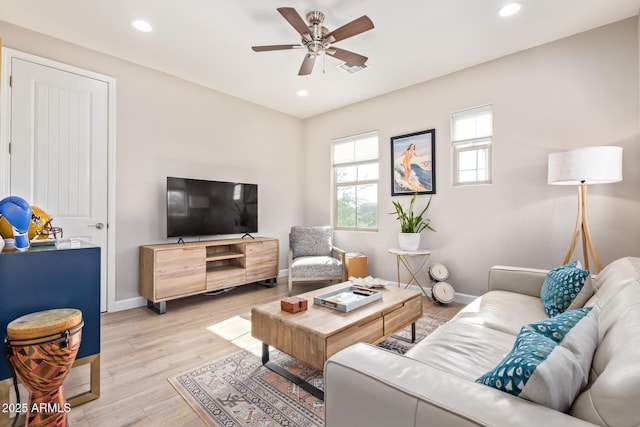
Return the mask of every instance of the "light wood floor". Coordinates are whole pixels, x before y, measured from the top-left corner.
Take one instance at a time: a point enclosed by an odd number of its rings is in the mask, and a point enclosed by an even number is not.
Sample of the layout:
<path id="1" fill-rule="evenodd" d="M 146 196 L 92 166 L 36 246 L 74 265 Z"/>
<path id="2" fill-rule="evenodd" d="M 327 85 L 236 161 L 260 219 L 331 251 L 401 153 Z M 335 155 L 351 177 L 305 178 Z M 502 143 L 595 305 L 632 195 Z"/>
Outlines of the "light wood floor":
<path id="1" fill-rule="evenodd" d="M 166 315 L 158 315 L 144 307 L 102 315 L 101 346 L 101 398 L 76 407 L 71 410 L 69 421 L 71 426 L 156 426 L 160 425 L 181 426 L 205 426 L 199 417 L 174 389 L 166 379 L 237 351 L 250 339 L 250 310 L 251 306 L 287 297 L 286 277 L 273 289 L 253 284 L 239 287 L 221 295 L 211 296 L 202 295 L 168 302 Z M 436 305 L 425 299 L 424 312 L 450 319 L 463 306 L 459 304 L 444 306 Z M 294 284 L 294 293 L 308 292 L 323 285 L 316 283 Z"/>

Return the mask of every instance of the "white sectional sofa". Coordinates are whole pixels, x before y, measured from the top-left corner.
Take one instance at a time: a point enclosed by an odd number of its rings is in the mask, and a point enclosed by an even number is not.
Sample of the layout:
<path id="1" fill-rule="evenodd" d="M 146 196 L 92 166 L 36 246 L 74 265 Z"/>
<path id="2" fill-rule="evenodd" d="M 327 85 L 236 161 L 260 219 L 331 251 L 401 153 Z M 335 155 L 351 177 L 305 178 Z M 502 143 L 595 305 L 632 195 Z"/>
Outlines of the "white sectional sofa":
<path id="1" fill-rule="evenodd" d="M 496 266 L 489 272 L 489 291 L 466 307 L 450 321 L 420 342 L 405 355 L 399 355 L 368 344 L 356 344 L 333 355 L 325 364 L 325 422 L 327 427 L 360 426 L 447 426 L 584 426 L 589 425 L 618 426 L 640 426 L 640 258 L 627 257 L 611 262 L 599 275 L 592 277 L 594 293 L 584 306 L 592 307 L 597 319 L 597 344 L 588 375 L 588 383 L 582 387 L 567 414 L 476 382 L 479 377 L 496 367 L 510 351 L 522 326 L 549 318 L 540 300 L 540 291 L 548 271 Z"/>

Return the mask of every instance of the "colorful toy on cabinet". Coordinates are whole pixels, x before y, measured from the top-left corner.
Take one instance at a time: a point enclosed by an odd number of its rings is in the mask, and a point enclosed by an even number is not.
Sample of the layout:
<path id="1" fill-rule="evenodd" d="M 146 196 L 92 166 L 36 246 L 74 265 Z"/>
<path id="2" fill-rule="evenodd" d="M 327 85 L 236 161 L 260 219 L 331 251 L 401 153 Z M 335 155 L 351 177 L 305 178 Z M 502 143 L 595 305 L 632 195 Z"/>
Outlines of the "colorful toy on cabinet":
<path id="1" fill-rule="evenodd" d="M 28 242 L 36 240 L 44 240 L 57 238 L 61 238 L 63 234 L 62 228 L 53 226 L 52 222 L 53 218 L 46 212 L 38 206 L 32 205 L 30 207 L 28 230 L 27 231 Z M 15 228 L 13 223 L 14 219 L 8 215 L 4 215 L 0 210 L 0 236 L 9 241 L 6 247 L 11 247 L 15 246 L 17 250 L 24 250 L 28 249 L 29 245 L 20 247 L 13 241 L 18 233 L 14 233 Z M 15 199 L 25 200 L 13 195 L 13 201 L 7 201 L 8 209 L 13 207 Z M 24 201 L 24 203 L 20 202 L 20 207 L 28 206 L 28 202 Z M 0 203 L 4 202 L 10 198 L 5 198 Z M 23 210 L 22 214 L 24 215 L 24 208 L 19 208 Z M 20 226 L 25 226 L 21 222 Z M 2 247 L 0 242 L 0 252 Z M 24 220 L 23 216 L 19 217 Z"/>
<path id="2" fill-rule="evenodd" d="M 0 221 L 6 221 L 10 226 L 11 235 L 5 235 L 8 231 L 1 232 L 4 239 L 14 239 L 15 248 L 20 251 L 28 250 L 30 245 L 28 235 L 28 231 L 31 221 L 31 208 L 28 202 L 22 198 L 17 196 L 8 196 L 0 201 Z M 3 229 L 8 227 L 4 226 Z"/>

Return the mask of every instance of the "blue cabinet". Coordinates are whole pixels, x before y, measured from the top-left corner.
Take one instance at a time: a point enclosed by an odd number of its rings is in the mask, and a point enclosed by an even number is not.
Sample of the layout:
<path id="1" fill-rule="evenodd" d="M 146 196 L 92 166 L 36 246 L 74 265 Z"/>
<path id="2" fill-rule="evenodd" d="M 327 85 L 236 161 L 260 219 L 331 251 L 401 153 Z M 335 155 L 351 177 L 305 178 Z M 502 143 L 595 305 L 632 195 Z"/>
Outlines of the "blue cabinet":
<path id="1" fill-rule="evenodd" d="M 39 311 L 57 308 L 74 308 L 82 311 L 84 322 L 81 344 L 76 360 L 82 364 L 81 359 L 97 367 L 98 379 L 92 379 L 92 387 L 99 378 L 100 328 L 100 248 L 83 242 L 79 248 L 57 249 L 54 245 L 34 247 L 25 252 L 6 250 L 0 253 L 0 331 L 4 338 L 8 323 L 23 315 Z M 0 359 L 0 381 L 10 377 L 10 373 L 4 359 Z M 92 395 L 99 394 L 99 382 L 97 390 L 92 390 Z"/>

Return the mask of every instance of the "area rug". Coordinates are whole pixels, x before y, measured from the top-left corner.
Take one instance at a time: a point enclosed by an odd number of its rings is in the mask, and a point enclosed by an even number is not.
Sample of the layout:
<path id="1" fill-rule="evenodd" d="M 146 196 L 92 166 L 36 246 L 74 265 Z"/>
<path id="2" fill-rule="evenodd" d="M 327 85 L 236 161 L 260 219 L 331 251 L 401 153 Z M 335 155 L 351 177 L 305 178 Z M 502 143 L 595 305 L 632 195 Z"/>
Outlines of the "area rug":
<path id="1" fill-rule="evenodd" d="M 263 366 L 259 357 L 245 350 L 173 377 L 168 380 L 208 426 L 240 427 L 300 426 L 305 427 L 322 426 L 324 418 L 324 402 L 310 394 L 284 378 Z M 270 355 L 270 359 L 300 377 L 313 384 L 320 389 L 324 389 L 322 372 L 296 360 L 272 348 Z M 416 343 L 447 321 L 433 315 L 426 315 L 416 322 Z M 403 354 L 414 345 L 394 338 L 390 338 L 377 345 L 383 348 Z M 410 326 L 397 334 L 406 337 L 411 337 Z"/>

